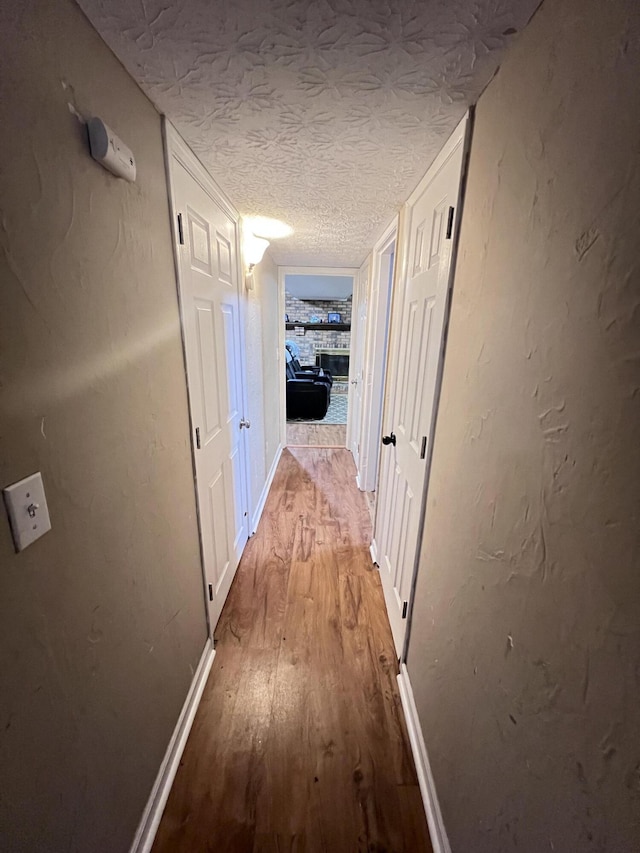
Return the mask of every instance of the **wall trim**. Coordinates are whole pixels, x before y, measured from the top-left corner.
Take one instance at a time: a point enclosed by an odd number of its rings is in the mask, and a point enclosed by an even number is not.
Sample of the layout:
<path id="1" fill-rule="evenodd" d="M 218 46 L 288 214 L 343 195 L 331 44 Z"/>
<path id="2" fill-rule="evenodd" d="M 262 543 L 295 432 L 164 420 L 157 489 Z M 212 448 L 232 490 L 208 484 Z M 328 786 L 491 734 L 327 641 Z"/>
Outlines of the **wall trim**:
<path id="1" fill-rule="evenodd" d="M 283 446 L 281 443 L 277 449 L 263 488 L 255 511 L 252 518 L 251 527 L 251 535 L 255 534 L 273 481 L 283 450 Z"/>
<path id="2" fill-rule="evenodd" d="M 401 700 L 406 722 L 420 788 L 434 853 L 452 853 L 440 809 L 430 765 L 406 664 L 402 662 L 398 681 Z"/>
<path id="3" fill-rule="evenodd" d="M 157 831 L 187 740 L 215 655 L 212 642 L 208 639 L 203 651 L 183 706 L 153 786 L 129 853 L 150 853 Z"/>

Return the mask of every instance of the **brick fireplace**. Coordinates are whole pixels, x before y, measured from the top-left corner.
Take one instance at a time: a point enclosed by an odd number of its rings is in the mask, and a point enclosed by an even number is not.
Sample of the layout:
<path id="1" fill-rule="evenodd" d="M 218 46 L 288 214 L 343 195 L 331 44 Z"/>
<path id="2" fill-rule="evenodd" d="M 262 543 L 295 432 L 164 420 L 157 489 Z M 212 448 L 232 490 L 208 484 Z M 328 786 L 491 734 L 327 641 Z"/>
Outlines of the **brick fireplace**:
<path id="1" fill-rule="evenodd" d="M 318 363 L 317 353 L 323 349 L 327 354 L 337 352 L 342 357 L 341 370 L 346 356 L 347 372 L 335 374 L 331 367 L 326 367 L 336 375 L 348 375 L 348 356 L 350 345 L 350 331 L 343 328 L 329 329 L 306 328 L 303 334 L 296 334 L 295 329 L 288 329 L 285 334 L 287 339 L 294 340 L 300 350 L 300 363 L 309 365 Z M 291 324 L 311 324 L 311 318 L 315 316 L 322 322 L 326 324 L 329 312 L 338 312 L 341 316 L 342 325 L 351 325 L 352 300 L 300 300 L 286 292 L 285 301 L 285 310 Z"/>
<path id="2" fill-rule="evenodd" d="M 349 372 L 349 350 L 344 348 L 327 348 L 319 347 L 315 349 L 316 365 L 328 370 L 335 378 L 347 380 Z"/>

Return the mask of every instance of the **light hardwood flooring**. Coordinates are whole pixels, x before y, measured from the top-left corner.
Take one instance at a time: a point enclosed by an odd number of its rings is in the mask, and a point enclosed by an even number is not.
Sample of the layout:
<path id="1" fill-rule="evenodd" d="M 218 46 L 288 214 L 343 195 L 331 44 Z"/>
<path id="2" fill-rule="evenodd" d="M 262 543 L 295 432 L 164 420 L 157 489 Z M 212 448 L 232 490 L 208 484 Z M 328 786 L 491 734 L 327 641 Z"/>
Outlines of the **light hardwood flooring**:
<path id="1" fill-rule="evenodd" d="M 257 534 L 248 543 L 216 631 L 216 656 L 153 848 L 154 853 L 253 853 L 432 853 L 425 818 L 398 693 L 396 659 L 379 577 L 369 558 L 370 517 L 364 496 L 356 489 L 353 459 L 346 449 L 292 448 L 284 450 Z"/>
<path id="2" fill-rule="evenodd" d="M 293 422 L 286 425 L 286 440 L 287 446 L 315 446 L 346 447 L 346 424 L 300 423 Z"/>
<path id="3" fill-rule="evenodd" d="M 367 504 L 371 518 L 373 524 L 375 516 L 376 504 L 376 494 L 375 490 L 370 492 L 366 492 L 364 493 Z"/>

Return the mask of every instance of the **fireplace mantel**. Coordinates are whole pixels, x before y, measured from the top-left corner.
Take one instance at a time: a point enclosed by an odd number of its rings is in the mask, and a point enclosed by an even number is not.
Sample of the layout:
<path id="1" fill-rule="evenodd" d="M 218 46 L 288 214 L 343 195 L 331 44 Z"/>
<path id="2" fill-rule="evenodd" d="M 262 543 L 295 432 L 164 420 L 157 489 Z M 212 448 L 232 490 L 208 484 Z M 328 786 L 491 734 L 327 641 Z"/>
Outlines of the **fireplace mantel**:
<path id="1" fill-rule="evenodd" d="M 294 330 L 301 327 L 306 331 L 308 330 L 335 331 L 350 331 L 351 327 L 351 323 L 316 323 L 302 322 L 298 323 L 292 322 L 288 322 L 285 324 L 287 330 Z"/>

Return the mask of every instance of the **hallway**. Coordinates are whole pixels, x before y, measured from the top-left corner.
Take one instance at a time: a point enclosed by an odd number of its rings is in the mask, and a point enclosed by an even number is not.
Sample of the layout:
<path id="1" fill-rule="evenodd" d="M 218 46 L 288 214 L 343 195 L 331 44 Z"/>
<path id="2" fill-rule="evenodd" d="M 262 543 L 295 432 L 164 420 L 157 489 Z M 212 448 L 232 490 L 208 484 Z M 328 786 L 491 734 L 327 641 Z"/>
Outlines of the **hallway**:
<path id="1" fill-rule="evenodd" d="M 4 505 L 0 536 L 0 853 L 283 853 L 544 853 L 640 853 L 640 247 L 640 2 L 636 0 L 457 0 L 451 3 L 287 0 L 143 0 L 27 0 L 0 4 L 0 340 L 0 471 Z M 323 404 L 287 424 L 287 340 L 300 349 L 300 365 L 332 372 L 331 394 L 320 376 L 296 377 L 288 395 Z"/>
<path id="2" fill-rule="evenodd" d="M 429 853 L 431 846 L 398 693 L 395 656 L 378 573 L 372 567 L 368 548 L 371 531 L 366 501 L 356 487 L 354 461 L 346 448 L 292 448 L 284 450 L 257 534 L 248 543 L 216 631 L 216 658 L 153 846 L 154 853 L 280 851 L 348 853 L 363 851 Z"/>

